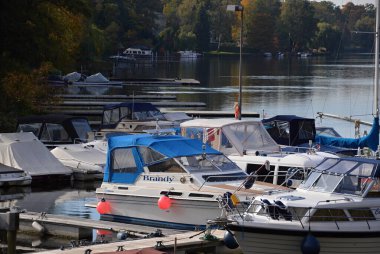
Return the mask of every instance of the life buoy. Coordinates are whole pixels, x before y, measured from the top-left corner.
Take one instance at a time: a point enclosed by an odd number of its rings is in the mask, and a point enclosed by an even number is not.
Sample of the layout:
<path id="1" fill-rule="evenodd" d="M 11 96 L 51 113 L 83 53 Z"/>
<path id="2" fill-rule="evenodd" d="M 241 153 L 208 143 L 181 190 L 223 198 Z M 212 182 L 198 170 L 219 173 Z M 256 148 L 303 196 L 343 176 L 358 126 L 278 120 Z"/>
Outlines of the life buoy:
<path id="1" fill-rule="evenodd" d="M 235 115 L 235 119 L 239 119 L 240 109 L 239 104 L 236 103 L 235 106 L 235 112 L 234 110 Z"/>

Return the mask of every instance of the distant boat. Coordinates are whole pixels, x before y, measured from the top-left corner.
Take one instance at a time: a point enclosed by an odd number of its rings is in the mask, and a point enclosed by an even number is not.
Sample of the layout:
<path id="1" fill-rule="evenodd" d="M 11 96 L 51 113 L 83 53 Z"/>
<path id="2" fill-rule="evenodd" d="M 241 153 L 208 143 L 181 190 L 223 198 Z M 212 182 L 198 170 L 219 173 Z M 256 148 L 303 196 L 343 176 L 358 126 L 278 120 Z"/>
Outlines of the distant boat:
<path id="1" fill-rule="evenodd" d="M 72 85 L 76 85 L 97 86 L 104 86 L 104 85 L 108 86 L 112 85 L 115 86 L 120 86 L 124 83 L 120 81 L 111 81 L 104 76 L 100 73 L 98 73 L 88 76 L 86 76 L 77 72 L 73 72 L 68 74 L 63 77 L 63 81 L 68 84 Z"/>
<path id="2" fill-rule="evenodd" d="M 139 58 L 148 58 L 153 57 L 153 53 L 151 49 L 147 47 L 143 46 L 135 46 L 133 47 L 128 48 L 123 52 L 122 56 L 132 57 L 136 59 Z"/>
<path id="3" fill-rule="evenodd" d="M 203 55 L 194 51 L 188 50 L 184 50 L 186 51 L 180 51 L 178 52 L 181 58 L 197 58 Z"/>
<path id="4" fill-rule="evenodd" d="M 8 166 L 1 163 L 0 164 L 0 187 L 21 186 L 30 185 L 32 180 L 32 178 L 29 173 L 25 172 L 25 171 Z"/>

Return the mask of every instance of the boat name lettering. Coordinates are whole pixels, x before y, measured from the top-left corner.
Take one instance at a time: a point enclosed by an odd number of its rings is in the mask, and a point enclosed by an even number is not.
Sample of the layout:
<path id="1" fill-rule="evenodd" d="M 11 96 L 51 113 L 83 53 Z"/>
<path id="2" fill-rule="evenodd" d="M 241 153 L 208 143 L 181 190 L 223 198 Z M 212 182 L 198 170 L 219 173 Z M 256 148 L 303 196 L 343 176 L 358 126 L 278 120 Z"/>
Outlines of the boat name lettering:
<path id="1" fill-rule="evenodd" d="M 170 183 L 176 178 L 168 176 L 163 177 L 159 176 L 150 176 L 144 175 L 143 178 L 144 181 L 148 181 L 161 182 L 166 182 Z"/>

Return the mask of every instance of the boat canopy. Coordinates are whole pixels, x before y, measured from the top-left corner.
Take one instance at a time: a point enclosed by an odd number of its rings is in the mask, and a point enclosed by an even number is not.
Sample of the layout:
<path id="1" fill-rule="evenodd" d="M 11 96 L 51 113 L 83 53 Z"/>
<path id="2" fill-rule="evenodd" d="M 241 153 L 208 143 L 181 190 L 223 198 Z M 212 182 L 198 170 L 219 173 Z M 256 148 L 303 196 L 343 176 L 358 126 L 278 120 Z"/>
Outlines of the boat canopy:
<path id="1" fill-rule="evenodd" d="M 243 155 L 248 151 L 259 151 L 274 152 L 279 151 L 279 146 L 272 138 L 265 129 L 263 125 L 260 121 L 248 120 L 241 120 L 222 118 L 224 119 L 195 119 L 181 123 L 181 135 L 192 138 L 196 138 L 204 142 L 209 144 L 214 148 L 222 152 L 227 155 L 234 154 L 232 153 Z"/>
<path id="2" fill-rule="evenodd" d="M 360 138 L 351 138 L 333 137 L 322 135 L 317 135 L 315 141 L 320 144 L 323 145 L 328 145 L 338 147 L 352 148 L 355 149 L 361 147 L 359 148 L 369 147 L 371 150 L 376 151 L 378 147 L 379 143 L 379 119 L 374 117 L 372 129 L 368 135 Z"/>
<path id="3" fill-rule="evenodd" d="M 104 108 L 101 128 L 115 128 L 118 123 L 123 120 L 127 120 L 144 121 L 161 120 L 165 120 L 164 115 L 151 103 L 136 102 L 134 103 L 124 103 L 105 105 Z"/>
<path id="4" fill-rule="evenodd" d="M 261 120 L 265 127 L 265 128 L 271 136 L 278 144 L 290 146 L 295 146 L 306 143 L 310 140 L 314 141 L 316 133 L 315 126 L 315 120 L 311 118 L 305 118 L 294 115 L 278 115 L 271 118 Z"/>
<path id="5" fill-rule="evenodd" d="M 32 132 L 25 132 L 23 133 L 4 133 L 0 134 L 0 163 L 18 169 L 28 172 L 32 177 L 35 176 L 63 174 L 70 175 L 72 172 L 57 160 L 43 144 L 37 138 Z"/>
<path id="6" fill-rule="evenodd" d="M 110 137 L 108 140 L 108 144 L 107 161 L 104 173 L 104 182 L 133 183 L 137 178 L 144 171 L 143 167 L 159 162 L 173 158 L 184 156 L 190 156 L 206 154 L 210 155 L 221 155 L 220 152 L 197 140 L 186 138 L 179 136 L 155 136 L 147 134 L 135 134 L 137 135 L 118 136 Z"/>

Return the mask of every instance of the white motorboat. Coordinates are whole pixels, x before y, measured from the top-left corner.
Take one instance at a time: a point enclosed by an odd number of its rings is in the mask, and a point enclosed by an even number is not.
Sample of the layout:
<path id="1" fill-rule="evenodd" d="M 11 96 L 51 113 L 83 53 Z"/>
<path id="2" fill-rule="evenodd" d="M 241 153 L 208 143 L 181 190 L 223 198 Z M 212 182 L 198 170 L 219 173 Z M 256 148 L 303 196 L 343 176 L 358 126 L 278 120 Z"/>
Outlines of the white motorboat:
<path id="1" fill-rule="evenodd" d="M 122 132 L 127 133 L 142 133 L 148 130 L 179 128 L 179 122 L 191 119 L 190 117 L 185 114 L 173 113 L 168 113 L 164 114 L 160 112 L 160 110 L 150 103 L 142 102 L 134 102 L 130 103 L 109 104 L 104 106 L 102 121 L 98 132 L 95 133 L 95 139 L 103 139 L 107 133 L 118 133 Z"/>
<path id="2" fill-rule="evenodd" d="M 219 212 L 217 197 L 228 191 L 234 190 L 240 186 L 240 190 L 236 192 L 240 199 L 250 201 L 256 195 L 265 191 L 275 191 L 287 188 L 264 183 L 257 183 L 251 189 L 246 185 L 247 189 L 242 187 L 242 183 L 247 180 L 247 174 L 238 167 L 220 152 L 197 140 L 176 136 L 155 136 L 144 134 L 109 137 L 107 160 L 102 185 L 96 191 L 97 198 L 106 202 L 99 202 L 98 209 L 102 214 L 103 219 L 126 222 L 139 223 L 163 227 L 189 229 L 204 228 L 208 219 L 214 218 Z"/>
<path id="3" fill-rule="evenodd" d="M 178 52 L 181 58 L 197 58 L 203 55 L 201 54 L 191 50 L 183 50 L 185 51 L 180 51 Z"/>
<path id="4" fill-rule="evenodd" d="M 196 138 L 211 145 L 213 148 L 222 152 L 226 155 L 241 168 L 249 174 L 254 173 L 260 180 L 277 184 L 286 185 L 290 187 L 296 187 L 308 172 L 308 168 L 315 166 L 321 162 L 326 157 L 338 157 L 328 153 L 319 152 L 308 148 L 308 152 L 295 154 L 293 153 L 282 152 L 279 145 L 273 139 L 265 129 L 261 121 L 250 120 L 220 119 L 214 119 L 195 119 L 181 123 L 181 135 L 192 138 Z"/>
<path id="5" fill-rule="evenodd" d="M 21 133 L 0 133 L 0 163 L 13 168 L 17 170 L 17 169 L 23 172 L 27 172 L 32 178 L 33 184 L 37 181 L 49 182 L 45 179 L 54 179 L 54 182 L 65 181 L 70 180 L 72 171 L 68 169 L 53 156 L 40 140 L 31 132 L 25 132 Z"/>
<path id="6" fill-rule="evenodd" d="M 313 170 L 309 176 L 295 191 L 258 196 L 243 213 L 236 211 L 234 207 L 227 205 L 228 209 L 224 210 L 229 222 L 226 228 L 233 232 L 244 254 L 255 253 L 289 253 L 293 254 L 300 253 L 379 253 L 380 241 L 380 162 L 376 160 L 357 158 L 327 158 Z M 226 200 L 220 202 L 226 204 Z"/>
<path id="7" fill-rule="evenodd" d="M 86 181 L 99 180 L 103 179 L 103 171 L 106 161 L 107 145 L 107 141 L 103 140 L 95 140 L 87 143 L 58 146 L 50 152 L 64 165 L 68 168 L 73 171 L 74 180 Z"/>
<path id="8" fill-rule="evenodd" d="M 68 74 L 63 77 L 63 82 L 70 85 L 79 86 L 120 86 L 124 83 L 120 81 L 112 81 L 108 79 L 103 75 L 101 73 L 97 73 L 89 76 L 86 76 L 80 73 L 76 72 L 73 72 Z"/>

